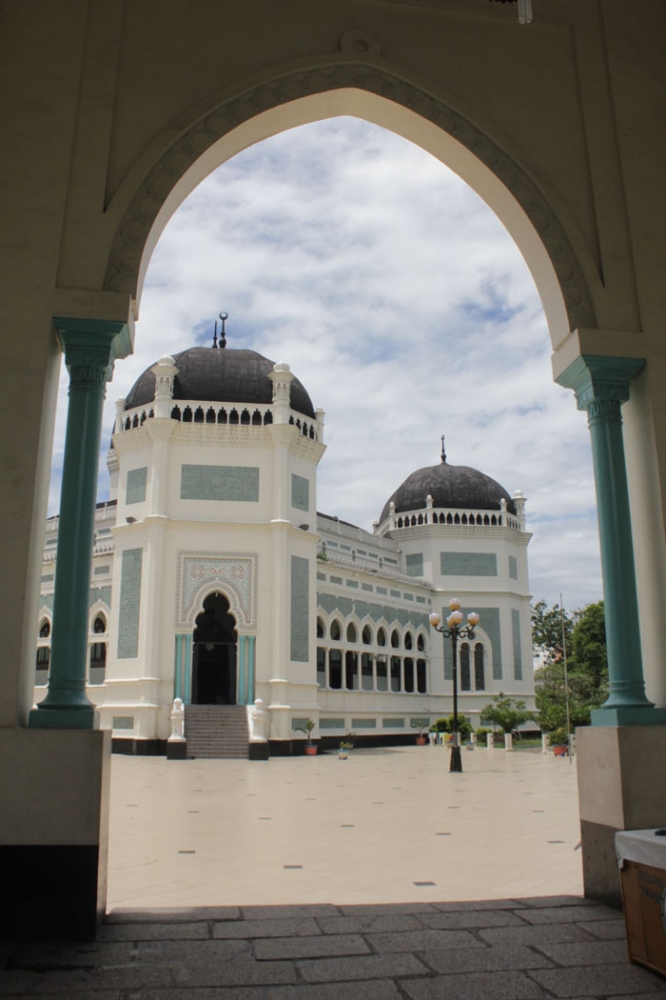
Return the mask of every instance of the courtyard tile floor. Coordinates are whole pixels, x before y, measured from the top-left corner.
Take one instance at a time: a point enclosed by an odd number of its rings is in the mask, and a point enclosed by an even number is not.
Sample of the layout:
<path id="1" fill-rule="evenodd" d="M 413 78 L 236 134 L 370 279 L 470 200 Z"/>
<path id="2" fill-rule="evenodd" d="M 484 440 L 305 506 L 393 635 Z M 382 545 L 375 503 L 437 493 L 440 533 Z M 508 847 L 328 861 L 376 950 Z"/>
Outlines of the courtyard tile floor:
<path id="1" fill-rule="evenodd" d="M 274 758 L 267 762 L 113 758 L 108 906 L 112 907 L 300 903 L 374 903 L 511 898 L 518 896 L 576 894 L 582 893 L 575 763 L 538 752 L 477 749 L 463 754 L 463 774 L 448 772 L 449 753 L 444 747 L 413 747 L 355 750 L 346 761 L 331 753 L 311 758 Z"/>
<path id="2" fill-rule="evenodd" d="M 347 762 L 330 755 L 312 759 L 279 759 L 264 763 L 113 758 L 109 912 L 96 942 L 84 944 L 0 944 L 0 996 L 78 1000 L 548 1000 L 664 1000 L 666 980 L 627 961 L 622 914 L 582 898 L 574 764 L 538 754 L 478 750 L 463 756 L 464 775 L 449 775 L 447 752 L 438 748 L 356 751 Z"/>

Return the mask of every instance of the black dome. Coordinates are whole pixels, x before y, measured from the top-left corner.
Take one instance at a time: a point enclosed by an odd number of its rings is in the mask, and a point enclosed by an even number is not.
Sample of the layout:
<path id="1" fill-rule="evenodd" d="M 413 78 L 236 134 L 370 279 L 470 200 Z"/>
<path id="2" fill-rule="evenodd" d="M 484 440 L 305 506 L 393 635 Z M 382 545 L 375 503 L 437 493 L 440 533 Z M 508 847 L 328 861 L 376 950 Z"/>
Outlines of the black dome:
<path id="1" fill-rule="evenodd" d="M 515 515 L 515 504 L 505 489 L 493 479 L 477 470 L 469 467 L 449 465 L 444 459 L 439 465 L 420 469 L 411 474 L 393 494 L 386 503 L 381 514 L 380 523 L 388 516 L 390 503 L 394 502 L 396 513 L 425 509 L 427 495 L 432 495 L 434 508 L 451 508 L 485 510 L 500 510 L 500 499 L 505 499 L 509 511 Z"/>
<path id="2" fill-rule="evenodd" d="M 268 377 L 275 363 L 252 350 L 205 347 L 193 347 L 173 356 L 179 374 L 175 377 L 173 399 L 180 400 L 247 403 L 252 404 L 271 404 L 273 385 Z M 150 367 L 138 379 L 126 397 L 125 406 L 126 411 L 153 402 L 155 393 L 155 376 Z M 314 419 L 315 413 L 310 397 L 300 381 L 295 377 L 291 383 L 291 408 Z"/>

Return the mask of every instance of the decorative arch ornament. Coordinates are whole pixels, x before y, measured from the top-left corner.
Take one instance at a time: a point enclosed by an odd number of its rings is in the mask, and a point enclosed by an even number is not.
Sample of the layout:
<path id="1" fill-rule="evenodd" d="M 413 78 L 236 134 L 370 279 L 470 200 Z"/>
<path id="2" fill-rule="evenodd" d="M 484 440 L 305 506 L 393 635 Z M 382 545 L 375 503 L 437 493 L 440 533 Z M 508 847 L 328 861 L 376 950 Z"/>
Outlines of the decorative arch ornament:
<path id="1" fill-rule="evenodd" d="M 257 554 L 179 552 L 177 566 L 176 613 L 176 629 L 180 631 L 190 631 L 194 629 L 196 618 L 202 607 L 204 599 L 212 592 L 221 591 L 230 603 L 230 613 L 235 617 L 239 634 L 255 632 L 257 627 Z"/>
<path id="2" fill-rule="evenodd" d="M 343 89 L 354 89 L 376 95 L 407 109 L 441 129 L 455 139 L 492 172 L 512 195 L 534 227 L 555 271 L 571 329 L 596 327 L 596 321 L 592 298 L 579 260 L 556 213 L 538 186 L 510 155 L 464 115 L 425 90 L 403 80 L 390 68 L 373 65 L 345 62 L 293 72 L 251 88 L 218 105 L 181 132 L 146 175 L 129 203 L 116 232 L 109 256 L 104 284 L 104 290 L 128 292 L 136 298 L 140 291 L 142 260 L 151 230 L 175 185 L 211 146 L 233 130 L 261 114 L 302 98 Z"/>

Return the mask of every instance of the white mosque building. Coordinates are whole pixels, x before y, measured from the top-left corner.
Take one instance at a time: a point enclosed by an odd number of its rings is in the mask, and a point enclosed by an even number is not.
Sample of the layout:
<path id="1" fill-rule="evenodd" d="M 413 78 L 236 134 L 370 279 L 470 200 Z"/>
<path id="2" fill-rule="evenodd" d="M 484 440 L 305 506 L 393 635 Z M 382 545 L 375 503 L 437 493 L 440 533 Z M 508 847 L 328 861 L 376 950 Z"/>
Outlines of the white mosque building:
<path id="1" fill-rule="evenodd" d="M 174 698 L 185 703 L 187 755 L 224 753 L 206 730 L 232 729 L 241 716 L 241 753 L 247 753 L 244 718 L 258 698 L 265 704 L 270 753 L 289 753 L 302 749 L 304 722 L 314 721 L 313 737 L 325 747 L 353 732 L 358 743 L 413 741 L 415 728 L 452 712 L 452 663 L 450 647 L 428 624 L 431 611 L 446 615 L 451 595 L 481 616 L 474 638 L 459 645 L 459 709 L 477 728 L 483 708 L 499 690 L 534 707 L 525 500 L 475 469 L 449 465 L 444 452 L 436 465 L 413 472 L 388 499 L 371 532 L 317 510 L 317 466 L 324 453 L 324 416 L 285 362 L 276 364 L 251 350 L 229 348 L 216 336 L 212 347 L 195 347 L 159 360 L 142 374 L 125 399 L 119 401 L 108 463 L 111 479 L 110 500 L 98 504 L 90 589 L 88 698 L 98 707 L 101 727 L 113 729 L 113 750 L 130 753 L 165 753 Z M 48 674 L 58 516 L 47 521 L 38 630 L 35 701 L 43 699 Z"/>

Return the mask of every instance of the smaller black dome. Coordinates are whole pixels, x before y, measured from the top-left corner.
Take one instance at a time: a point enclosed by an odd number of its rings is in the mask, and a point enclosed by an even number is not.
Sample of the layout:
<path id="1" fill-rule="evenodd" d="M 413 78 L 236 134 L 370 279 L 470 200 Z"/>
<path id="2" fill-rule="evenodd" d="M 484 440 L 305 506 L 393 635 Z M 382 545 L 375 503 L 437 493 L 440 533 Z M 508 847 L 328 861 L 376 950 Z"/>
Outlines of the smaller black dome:
<path id="1" fill-rule="evenodd" d="M 275 363 L 252 350 L 208 347 L 195 347 L 173 355 L 178 374 L 175 378 L 173 400 L 182 400 L 260 404 L 271 404 L 273 386 L 269 376 Z M 126 397 L 125 410 L 145 405 L 153 401 L 155 392 L 155 376 L 150 366 L 143 372 Z M 292 409 L 314 419 L 315 411 L 308 393 L 300 381 L 295 377 L 291 383 L 290 405 Z"/>
<path id="2" fill-rule="evenodd" d="M 396 513 L 425 509 L 427 495 L 432 496 L 434 508 L 450 508 L 484 510 L 500 510 L 500 501 L 504 499 L 510 512 L 515 514 L 515 504 L 505 489 L 492 478 L 473 468 L 462 466 L 451 466 L 444 459 L 439 465 L 420 469 L 411 474 L 393 494 L 384 506 L 380 519 L 380 524 L 388 516 L 390 503 L 394 502 Z"/>

